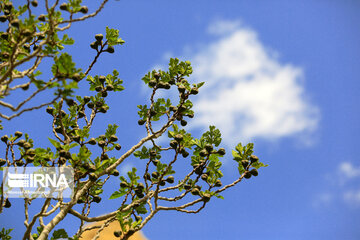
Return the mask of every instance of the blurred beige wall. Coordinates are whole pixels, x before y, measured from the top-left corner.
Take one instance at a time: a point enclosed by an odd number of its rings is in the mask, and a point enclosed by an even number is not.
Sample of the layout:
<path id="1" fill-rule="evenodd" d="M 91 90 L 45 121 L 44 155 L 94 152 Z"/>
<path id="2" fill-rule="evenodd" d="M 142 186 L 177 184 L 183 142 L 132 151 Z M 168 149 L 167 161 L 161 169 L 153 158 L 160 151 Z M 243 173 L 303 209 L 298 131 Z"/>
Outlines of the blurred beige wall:
<path id="1" fill-rule="evenodd" d="M 109 226 L 104 229 L 100 234 L 99 240 L 117 240 L 120 238 L 116 238 L 113 233 L 114 231 L 118 231 L 121 229 L 118 221 L 114 221 L 110 223 Z M 87 231 L 81 235 L 80 239 L 83 240 L 92 240 L 95 235 L 96 235 L 97 229 L 92 229 L 94 230 Z M 147 240 L 147 238 L 139 231 L 129 238 L 129 240 Z M 88 226 L 95 225 L 99 225 L 99 223 L 95 224 L 87 225 Z"/>

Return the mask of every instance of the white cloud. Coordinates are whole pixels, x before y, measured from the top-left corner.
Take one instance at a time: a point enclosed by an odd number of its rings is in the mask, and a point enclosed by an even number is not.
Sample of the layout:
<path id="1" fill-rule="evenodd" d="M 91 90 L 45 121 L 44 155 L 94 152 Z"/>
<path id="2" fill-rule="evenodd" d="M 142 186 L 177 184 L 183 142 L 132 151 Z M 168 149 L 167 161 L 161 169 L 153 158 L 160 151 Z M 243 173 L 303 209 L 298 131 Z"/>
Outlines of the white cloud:
<path id="1" fill-rule="evenodd" d="M 329 206 L 334 199 L 334 198 L 333 194 L 329 193 L 321 193 L 317 195 L 316 195 L 313 201 L 313 207 L 323 207 L 325 205 Z"/>
<path id="2" fill-rule="evenodd" d="M 126 163 L 122 165 L 120 165 L 120 171 L 119 171 L 122 177 L 123 176 L 127 176 L 127 173 L 131 171 L 134 166 L 134 165 L 130 163 Z"/>
<path id="3" fill-rule="evenodd" d="M 339 171 L 340 177 L 345 177 L 349 179 L 352 178 L 360 177 L 360 167 L 358 167 L 358 168 L 352 165 L 352 163 L 348 162 L 342 162 L 339 167 Z"/>
<path id="4" fill-rule="evenodd" d="M 231 21 L 218 20 L 209 25 L 208 30 L 209 33 L 215 35 L 222 35 L 234 32 L 235 31 L 240 27 L 241 23 L 239 20 Z"/>
<path id="5" fill-rule="evenodd" d="M 207 82 L 202 88 L 199 95 L 194 98 L 194 105 L 196 117 L 192 123 L 196 126 L 206 128 L 210 125 L 215 125 L 222 131 L 225 142 L 232 145 L 239 140 L 246 141 L 260 138 L 270 140 L 274 140 L 284 137 L 309 133 L 316 129 L 319 119 L 319 109 L 307 100 L 303 84 L 303 69 L 289 64 L 283 64 L 278 61 L 275 56 L 268 51 L 259 40 L 254 30 L 244 27 L 237 21 L 217 21 L 209 27 L 209 33 L 219 35 L 218 39 L 205 46 L 190 57 L 194 70 L 193 78 L 198 82 Z"/>
<path id="6" fill-rule="evenodd" d="M 343 196 L 345 201 L 350 205 L 354 207 L 356 207 L 360 206 L 360 190 L 351 190 L 346 192 L 345 192 Z"/>
<path id="7" fill-rule="evenodd" d="M 345 203 L 351 207 L 360 207 L 360 190 L 359 186 L 360 174 L 360 166 L 356 167 L 351 162 L 347 161 L 342 161 L 332 173 L 327 174 L 326 178 L 327 182 L 331 184 L 331 193 L 321 194 L 315 198 L 314 205 L 318 205 L 321 206 L 322 204 L 327 202 L 329 203 L 331 202 L 326 200 L 337 200 L 341 201 Z"/>
<path id="8" fill-rule="evenodd" d="M 338 172 L 339 180 L 340 184 L 344 187 L 344 186 L 349 187 L 350 185 L 349 181 L 351 180 L 355 180 L 356 185 L 358 185 L 358 181 L 360 177 L 360 166 L 358 167 L 354 166 L 351 162 L 343 162 L 339 164 Z M 356 190 L 353 189 L 345 191 L 342 192 L 343 199 L 347 204 L 353 207 L 359 207 L 360 205 L 360 189 Z"/>

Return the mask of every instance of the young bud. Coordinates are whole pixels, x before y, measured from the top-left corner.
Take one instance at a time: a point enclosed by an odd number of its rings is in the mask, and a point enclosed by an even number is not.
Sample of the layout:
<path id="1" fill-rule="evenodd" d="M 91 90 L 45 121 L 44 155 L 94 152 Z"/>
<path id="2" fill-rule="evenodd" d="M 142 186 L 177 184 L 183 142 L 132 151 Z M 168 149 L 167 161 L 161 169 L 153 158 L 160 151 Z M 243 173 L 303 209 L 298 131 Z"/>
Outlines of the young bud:
<path id="1" fill-rule="evenodd" d="M 103 154 L 101 157 L 101 160 L 105 160 L 109 159 L 109 156 L 107 154 Z"/>
<path id="2" fill-rule="evenodd" d="M 48 108 L 47 106 L 46 112 L 50 114 L 51 115 L 55 114 L 54 113 L 54 109 L 53 108 L 49 106 Z"/>
<path id="3" fill-rule="evenodd" d="M 93 196 L 93 200 L 95 203 L 99 203 L 101 201 L 101 197 L 97 195 L 95 195 Z"/>
<path id="4" fill-rule="evenodd" d="M 6 164 L 6 160 L 1 158 L 0 159 L 0 167 L 1 167 Z"/>
<path id="5" fill-rule="evenodd" d="M 108 112 L 107 111 L 106 107 L 104 106 L 102 106 L 99 110 L 99 112 L 104 113 Z"/>
<path id="6" fill-rule="evenodd" d="M 71 99 L 65 99 L 67 105 L 70 106 L 74 106 L 75 105 L 75 101 L 74 100 L 70 98 Z"/>
<path id="7" fill-rule="evenodd" d="M 82 79 L 80 74 L 79 73 L 75 73 L 72 77 L 72 81 L 73 80 L 76 82 L 78 82 Z"/>
<path id="8" fill-rule="evenodd" d="M 178 144 L 176 140 L 171 140 L 170 142 L 170 146 L 173 148 L 176 148 Z"/>
<path id="9" fill-rule="evenodd" d="M 98 78 L 101 83 L 104 83 L 106 81 L 106 77 L 104 76 L 99 76 L 99 78 Z"/>
<path id="10" fill-rule="evenodd" d="M 206 193 L 202 196 L 202 198 L 204 202 L 208 202 L 210 200 L 211 196 L 210 194 Z"/>
<path id="11" fill-rule="evenodd" d="M 169 110 L 174 112 L 177 111 L 178 108 L 176 106 L 172 106 L 172 104 L 169 108 Z"/>
<path id="12" fill-rule="evenodd" d="M 121 238 L 122 232 L 120 231 L 114 231 L 113 233 L 115 237 L 119 238 L 120 236 Z"/>
<path id="13" fill-rule="evenodd" d="M 46 20 L 46 16 L 44 14 L 40 14 L 42 15 L 39 15 L 38 20 L 42 22 L 45 22 Z"/>
<path id="14" fill-rule="evenodd" d="M 92 139 L 89 139 L 88 143 L 91 145 L 95 145 L 96 143 L 96 139 L 94 138 L 90 138 Z"/>
<path id="15" fill-rule="evenodd" d="M 152 157 L 155 157 L 157 154 L 155 150 L 150 150 L 149 154 L 151 158 Z"/>
<path id="16" fill-rule="evenodd" d="M 208 153 L 212 153 L 210 152 L 214 149 L 213 148 L 212 144 L 207 144 L 206 143 L 205 148 Z"/>
<path id="17" fill-rule="evenodd" d="M 225 149 L 223 148 L 219 148 L 221 149 L 218 149 L 217 153 L 222 156 L 226 154 Z"/>
<path id="18" fill-rule="evenodd" d="M 183 152 L 181 153 L 184 158 L 185 158 L 190 155 L 189 154 L 188 152 L 184 150 L 185 151 L 181 151 Z"/>
<path id="19" fill-rule="evenodd" d="M 178 142 L 181 142 L 183 139 L 183 135 L 182 134 L 179 134 L 175 135 L 174 139 Z"/>
<path id="20" fill-rule="evenodd" d="M 190 190 L 191 189 L 191 185 L 187 184 L 185 184 L 184 187 L 185 190 Z"/>
<path id="21" fill-rule="evenodd" d="M 103 34 L 97 34 L 96 33 L 95 38 L 98 42 L 101 42 L 103 38 Z"/>
<path id="22" fill-rule="evenodd" d="M 244 176 L 246 179 L 247 179 L 251 178 L 252 174 L 250 172 L 246 172 Z"/>
<path id="23" fill-rule="evenodd" d="M 178 90 L 180 93 L 184 93 L 186 89 L 184 86 L 180 86 L 179 85 Z"/>
<path id="24" fill-rule="evenodd" d="M 110 53 L 114 53 L 114 47 L 112 46 L 108 46 L 108 47 L 105 51 Z"/>
<path id="25" fill-rule="evenodd" d="M 91 98 L 88 96 L 84 96 L 83 100 L 84 100 L 85 103 L 88 103 L 89 102 Z"/>
<path id="26" fill-rule="evenodd" d="M 204 157 L 208 155 L 208 152 L 204 149 L 200 151 L 199 154 L 200 157 Z"/>
<path id="27" fill-rule="evenodd" d="M 200 193 L 199 189 L 195 188 L 191 190 L 191 194 L 194 195 L 200 195 Z"/>
<path id="28" fill-rule="evenodd" d="M 182 119 L 180 123 L 181 123 L 181 126 L 186 126 L 187 125 L 187 121 Z"/>
<path id="29" fill-rule="evenodd" d="M 28 29 L 25 29 L 22 33 L 23 36 L 28 37 L 32 34 L 32 31 Z"/>
<path id="30" fill-rule="evenodd" d="M 143 125 L 146 121 L 147 120 L 140 119 L 139 121 L 138 119 L 138 124 L 141 125 Z"/>
<path id="31" fill-rule="evenodd" d="M 20 21 L 17 19 L 15 19 L 10 22 L 11 26 L 18 28 L 19 28 L 20 24 Z"/>
<path id="32" fill-rule="evenodd" d="M 1 38 L 3 39 L 8 40 L 9 34 L 10 33 L 4 32 L 2 33 L 1 34 Z M 1 15 L 0 17 L 0 23 L 1 21 Z"/>
<path id="33" fill-rule="evenodd" d="M 160 73 L 155 73 L 153 74 L 154 78 L 158 80 L 160 77 Z"/>
<path id="34" fill-rule="evenodd" d="M 18 146 L 23 147 L 25 142 L 27 142 L 23 139 L 22 139 L 18 141 L 17 144 Z"/>
<path id="35" fill-rule="evenodd" d="M 249 164 L 248 160 L 244 159 L 245 160 L 241 160 L 241 163 L 244 168 L 248 168 L 247 167 Z"/>
<path id="36" fill-rule="evenodd" d="M 104 90 L 101 94 L 102 97 L 104 98 L 108 96 L 108 93 L 105 91 Z"/>
<path id="37" fill-rule="evenodd" d="M 157 160 L 152 160 L 152 162 L 154 165 L 155 166 L 159 165 L 157 164 L 161 162 L 160 161 L 156 159 Z"/>
<path id="38" fill-rule="evenodd" d="M 102 140 L 98 142 L 98 145 L 102 148 L 105 146 L 106 142 Z"/>
<path id="39" fill-rule="evenodd" d="M 88 108 L 93 109 L 94 107 L 94 103 L 93 102 L 89 102 L 87 105 Z"/>
<path id="40" fill-rule="evenodd" d="M 83 6 L 80 8 L 80 12 L 84 14 L 88 13 L 88 7 L 87 6 Z"/>
<path id="41" fill-rule="evenodd" d="M 98 43 L 96 42 L 92 42 L 90 45 L 91 48 L 97 50 L 98 46 Z"/>
<path id="42" fill-rule="evenodd" d="M 11 204 L 9 200 L 7 199 L 9 198 L 6 198 L 4 207 L 6 208 L 10 208 L 11 206 Z"/>
<path id="43" fill-rule="evenodd" d="M 109 91 L 113 91 L 114 89 L 113 85 L 109 84 L 106 86 L 106 90 Z"/>
<path id="44" fill-rule="evenodd" d="M 254 176 L 258 176 L 258 172 L 257 169 L 253 168 L 255 169 L 253 169 L 249 172 Z"/>
<path id="45" fill-rule="evenodd" d="M 90 175 L 89 173 L 89 177 L 90 181 L 96 181 L 97 179 L 97 177 L 95 173 L 91 173 Z"/>
<path id="46" fill-rule="evenodd" d="M 10 10 L 14 7 L 13 6 L 12 2 L 7 2 L 4 7 L 4 9 L 9 10 Z"/>
<path id="47" fill-rule="evenodd" d="M 23 146 L 25 148 L 23 149 L 27 149 L 26 150 L 31 148 L 31 144 L 29 142 L 25 142 Z"/>
<path id="48" fill-rule="evenodd" d="M 215 187 L 221 187 L 222 185 L 222 183 L 220 179 L 217 179 L 215 183 Z"/>
<path id="49" fill-rule="evenodd" d="M 251 155 L 250 158 L 251 163 L 257 162 L 259 159 L 256 155 Z"/>
<path id="50" fill-rule="evenodd" d="M 159 173 L 158 172 L 154 172 L 150 175 L 154 178 L 157 179 L 159 177 Z"/>
<path id="51" fill-rule="evenodd" d="M 79 119 L 84 117 L 85 116 L 85 112 L 83 111 L 79 111 L 78 113 L 78 117 Z"/>
<path id="52" fill-rule="evenodd" d="M 0 22 L 5 22 L 7 20 L 7 16 L 3 15 L 1 16 L 0 17 Z"/>
<path id="53" fill-rule="evenodd" d="M 62 3 L 60 6 L 60 9 L 64 11 L 67 11 L 68 9 L 68 5 L 66 3 Z"/>
<path id="54" fill-rule="evenodd" d="M 150 87 L 155 87 L 157 85 L 157 81 L 155 80 L 150 80 L 149 83 L 148 83 Z"/>
<path id="55" fill-rule="evenodd" d="M 1 137 L 1 141 L 4 141 L 2 142 L 7 143 L 7 140 L 10 138 L 6 135 L 5 135 Z"/>
<path id="56" fill-rule="evenodd" d="M 173 176 L 169 176 L 166 180 L 167 182 L 171 184 L 174 183 L 174 177 Z"/>
<path id="57" fill-rule="evenodd" d="M 79 143 L 81 139 L 82 138 L 78 135 L 74 136 L 73 139 L 74 141 Z"/>
<path id="58" fill-rule="evenodd" d="M 113 176 L 119 176 L 119 171 L 115 169 L 112 173 Z"/>
<path id="59" fill-rule="evenodd" d="M 37 7 L 38 5 L 38 4 L 37 0 L 33 0 L 31 3 L 31 4 L 33 7 Z"/>
<path id="60" fill-rule="evenodd" d="M 207 181 L 208 175 L 207 174 L 203 174 L 202 173 L 201 178 L 203 181 Z"/>
<path id="61" fill-rule="evenodd" d="M 196 95 L 197 93 L 198 95 L 198 88 L 192 88 L 190 92 L 190 94 Z"/>

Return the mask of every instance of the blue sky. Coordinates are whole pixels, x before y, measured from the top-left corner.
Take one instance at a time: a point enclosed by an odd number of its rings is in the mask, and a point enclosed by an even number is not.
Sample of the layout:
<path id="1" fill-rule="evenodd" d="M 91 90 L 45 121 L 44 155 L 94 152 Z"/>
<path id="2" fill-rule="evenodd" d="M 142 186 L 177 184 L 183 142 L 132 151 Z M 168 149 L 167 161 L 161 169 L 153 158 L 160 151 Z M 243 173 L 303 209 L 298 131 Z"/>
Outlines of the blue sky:
<path id="1" fill-rule="evenodd" d="M 196 116 L 189 125 L 193 125 L 192 132 L 197 135 L 210 124 L 216 124 L 224 134 L 224 145 L 228 152 L 239 141 L 254 141 L 256 154 L 270 166 L 263 169 L 258 176 L 238 185 L 224 194 L 225 200 L 213 199 L 202 213 L 193 215 L 165 212 L 159 213 L 143 230 L 148 239 L 242 239 L 261 240 L 334 239 L 354 240 L 360 238 L 360 149 L 358 145 L 360 114 L 358 106 L 360 85 L 360 29 L 356 25 L 360 20 L 360 3 L 356 1 L 309 1 L 201 1 L 133 1 L 123 0 L 109 2 L 99 16 L 84 23 L 75 24 L 69 34 L 75 39 L 76 45 L 66 49 L 84 70 L 94 53 L 89 47 L 95 34 L 105 32 L 105 27 L 118 28 L 126 44 L 117 49 L 114 55 L 103 55 L 91 74 L 106 74 L 117 68 L 124 82 L 125 92 L 109 95 L 111 111 L 99 118 L 93 135 L 101 134 L 109 123 L 119 124 L 119 139 L 124 148 L 128 148 L 144 134 L 144 129 L 137 125 L 137 105 L 146 103 L 148 94 L 140 79 L 148 71 L 155 67 L 166 66 L 169 57 L 176 57 L 193 62 L 194 72 L 193 81 L 206 81 L 206 86 L 194 99 Z M 42 146 L 46 146 L 50 119 L 41 110 L 4 123 L 6 135 L 20 129 L 27 133 Z M 23 225 L 17 214 L 22 212 L 17 209 L 0 216 L 1 226 L 16 227 L 13 239 L 18 239 Z M 230 156 L 224 162 L 224 182 L 229 182 L 237 177 L 237 169 Z M 101 214 L 116 209 L 116 201 L 96 207 L 93 214 Z M 123 168 L 139 165 L 135 159 L 129 159 Z M 84 82 L 78 93 L 85 96 L 87 87 Z M 22 207 L 21 201 L 15 200 L 13 205 Z M 89 10 L 95 9 L 96 3 L 90 3 Z M 66 220 L 64 226 L 71 228 L 72 224 Z"/>

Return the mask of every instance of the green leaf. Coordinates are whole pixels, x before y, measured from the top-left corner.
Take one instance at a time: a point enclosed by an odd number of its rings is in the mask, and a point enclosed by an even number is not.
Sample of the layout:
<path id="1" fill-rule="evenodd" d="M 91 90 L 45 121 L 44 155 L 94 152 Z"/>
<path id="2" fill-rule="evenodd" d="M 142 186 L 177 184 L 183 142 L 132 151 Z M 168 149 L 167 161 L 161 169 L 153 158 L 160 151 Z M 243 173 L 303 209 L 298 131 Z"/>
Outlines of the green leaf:
<path id="1" fill-rule="evenodd" d="M 241 161 L 238 166 L 238 170 L 240 175 L 242 175 L 245 171 L 244 167 L 242 166 Z"/>
<path id="2" fill-rule="evenodd" d="M 53 239 L 68 238 L 68 235 L 64 229 L 57 229 L 59 230 L 55 230 L 51 239 L 53 240 Z"/>
<path id="3" fill-rule="evenodd" d="M 108 45 L 112 46 L 114 45 L 123 44 L 126 42 L 120 38 L 119 37 L 119 30 L 115 29 L 111 29 L 108 27 L 106 27 L 106 38 L 108 42 Z"/>
<path id="4" fill-rule="evenodd" d="M 236 147 L 235 149 L 239 152 L 238 153 L 242 154 L 243 150 L 243 147 L 241 143 L 239 143 Z"/>
<path id="5" fill-rule="evenodd" d="M 224 199 L 224 197 L 220 195 L 216 195 L 216 197 L 220 199 Z"/>
<path id="6" fill-rule="evenodd" d="M 116 131 L 118 127 L 116 124 L 109 124 L 105 134 L 106 138 L 110 138 L 111 135 L 115 135 L 116 133 Z"/>
<path id="7" fill-rule="evenodd" d="M 248 143 L 247 146 L 246 146 L 244 151 L 247 157 L 251 155 L 253 152 L 254 144 L 252 143 Z"/>
<path id="8" fill-rule="evenodd" d="M 202 139 L 206 141 L 207 143 L 214 144 L 217 148 L 221 142 L 222 138 L 221 137 L 221 133 L 218 128 L 217 130 L 215 127 L 216 126 L 209 126 L 209 131 L 205 132 L 201 138 Z"/>
<path id="9" fill-rule="evenodd" d="M 60 148 L 61 144 L 55 140 L 52 139 L 48 137 L 48 138 L 52 145 L 56 148 Z"/>
<path id="10" fill-rule="evenodd" d="M 64 34 L 63 36 L 62 43 L 66 45 L 70 45 L 74 44 L 74 40 L 71 38 L 69 38 L 67 34 Z"/>
<path id="11" fill-rule="evenodd" d="M 237 161 L 241 161 L 242 159 L 239 153 L 234 150 L 232 150 L 233 160 Z"/>
<path id="12" fill-rule="evenodd" d="M 126 192 L 115 191 L 114 194 L 113 192 L 109 199 L 115 199 L 120 197 L 124 195 Z"/>
<path id="13" fill-rule="evenodd" d="M 72 56 L 67 53 L 64 53 L 60 55 L 60 57 L 55 56 L 54 59 L 54 63 L 51 69 L 52 69 L 52 73 L 55 75 L 59 73 L 62 74 L 72 74 L 75 72 L 76 72 L 75 64 L 72 60 Z"/>
<path id="14" fill-rule="evenodd" d="M 135 209 L 138 214 L 146 214 L 148 212 L 145 206 L 145 204 L 142 204 L 137 207 Z"/>
<path id="15" fill-rule="evenodd" d="M 0 239 L 5 240 L 10 240 L 12 237 L 9 235 L 13 229 L 8 229 L 2 228 L 2 230 L 0 232 Z"/>
<path id="16" fill-rule="evenodd" d="M 262 167 L 267 167 L 268 165 L 258 161 L 253 163 L 252 164 L 251 166 L 257 169 L 258 169 Z"/>
<path id="17" fill-rule="evenodd" d="M 198 88 L 202 87 L 205 83 L 206 82 L 201 82 L 197 84 L 197 88 Z"/>

